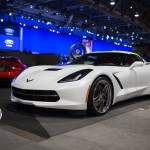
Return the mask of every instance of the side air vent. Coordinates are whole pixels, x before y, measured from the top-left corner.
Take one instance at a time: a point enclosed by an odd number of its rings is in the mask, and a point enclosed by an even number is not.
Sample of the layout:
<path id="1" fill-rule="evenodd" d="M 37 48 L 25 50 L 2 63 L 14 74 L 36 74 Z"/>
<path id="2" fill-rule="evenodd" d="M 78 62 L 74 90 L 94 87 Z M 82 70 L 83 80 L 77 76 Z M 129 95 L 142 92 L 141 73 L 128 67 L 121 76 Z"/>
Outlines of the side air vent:
<path id="1" fill-rule="evenodd" d="M 49 68 L 47 69 L 43 70 L 45 71 L 57 71 L 62 69 L 60 68 Z"/>

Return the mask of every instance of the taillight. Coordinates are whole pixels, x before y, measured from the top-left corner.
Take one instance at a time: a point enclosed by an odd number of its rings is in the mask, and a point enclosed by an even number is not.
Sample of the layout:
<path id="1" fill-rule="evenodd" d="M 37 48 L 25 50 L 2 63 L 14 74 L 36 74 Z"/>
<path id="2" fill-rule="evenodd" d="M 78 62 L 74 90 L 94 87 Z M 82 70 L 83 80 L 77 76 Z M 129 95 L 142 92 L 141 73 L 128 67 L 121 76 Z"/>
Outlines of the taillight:
<path id="1" fill-rule="evenodd" d="M 24 70 L 20 67 L 12 66 L 12 69 L 15 70 Z"/>

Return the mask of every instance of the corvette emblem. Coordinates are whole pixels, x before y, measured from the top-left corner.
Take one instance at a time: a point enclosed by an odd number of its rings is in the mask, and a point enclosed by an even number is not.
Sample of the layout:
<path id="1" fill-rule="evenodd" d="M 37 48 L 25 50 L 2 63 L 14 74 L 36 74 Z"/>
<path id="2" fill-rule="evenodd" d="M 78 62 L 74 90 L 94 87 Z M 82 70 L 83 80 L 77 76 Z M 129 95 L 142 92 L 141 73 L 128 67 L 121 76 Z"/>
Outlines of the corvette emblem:
<path id="1" fill-rule="evenodd" d="M 34 80 L 34 79 L 29 80 L 31 79 L 27 79 L 27 82 L 30 82 Z"/>

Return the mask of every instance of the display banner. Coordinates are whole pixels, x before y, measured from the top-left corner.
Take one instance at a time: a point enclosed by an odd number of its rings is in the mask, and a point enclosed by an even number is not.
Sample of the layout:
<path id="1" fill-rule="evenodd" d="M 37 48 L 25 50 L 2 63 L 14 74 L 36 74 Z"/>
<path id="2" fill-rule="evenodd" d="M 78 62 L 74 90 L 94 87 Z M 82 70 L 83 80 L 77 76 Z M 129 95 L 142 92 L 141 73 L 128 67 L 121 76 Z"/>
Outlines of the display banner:
<path id="1" fill-rule="evenodd" d="M 89 53 L 93 51 L 93 40 L 86 39 L 82 39 L 82 43 L 86 48 L 87 53 Z"/>
<path id="2" fill-rule="evenodd" d="M 2 22 L 4 23 L 0 23 L 0 50 L 20 50 L 20 27 L 19 25 L 6 22 Z"/>

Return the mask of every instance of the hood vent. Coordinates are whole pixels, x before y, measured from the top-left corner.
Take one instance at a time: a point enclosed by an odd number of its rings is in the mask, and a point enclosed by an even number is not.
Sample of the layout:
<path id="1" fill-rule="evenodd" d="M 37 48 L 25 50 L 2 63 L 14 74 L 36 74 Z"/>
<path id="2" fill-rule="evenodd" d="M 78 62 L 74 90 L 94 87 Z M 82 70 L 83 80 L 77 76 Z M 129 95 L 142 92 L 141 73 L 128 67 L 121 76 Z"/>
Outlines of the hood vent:
<path id="1" fill-rule="evenodd" d="M 57 71 L 62 69 L 60 68 L 49 68 L 47 69 L 43 70 L 45 71 Z"/>

